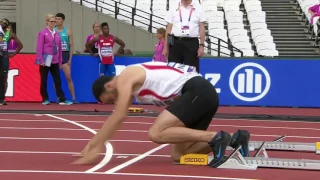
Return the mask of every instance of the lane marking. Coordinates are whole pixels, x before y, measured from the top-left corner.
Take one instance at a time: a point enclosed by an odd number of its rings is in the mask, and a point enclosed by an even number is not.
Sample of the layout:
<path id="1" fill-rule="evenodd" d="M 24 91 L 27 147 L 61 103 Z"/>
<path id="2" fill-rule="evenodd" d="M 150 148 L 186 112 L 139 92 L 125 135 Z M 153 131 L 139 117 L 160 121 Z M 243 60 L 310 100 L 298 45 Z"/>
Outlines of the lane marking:
<path id="1" fill-rule="evenodd" d="M 302 128 L 296 127 L 278 126 L 255 126 L 239 125 L 235 125 L 221 124 L 215 125 L 213 124 L 209 126 L 212 127 L 226 127 L 245 128 L 253 128 L 272 129 L 279 129 L 298 130 L 309 130 L 320 131 L 320 128 Z M 8 119 L 0 119 L 0 121 L 11 122 L 56 122 L 58 123 L 62 121 L 52 120 L 26 120 Z M 134 124 L 147 125 L 151 125 L 154 123 L 150 122 L 141 122 L 129 121 L 127 122 L 122 122 L 125 124 Z M 97 123 L 102 124 L 105 122 L 103 121 L 87 121 L 77 120 L 73 122 L 84 123 Z M 0 128 L 1 130 L 1 126 Z M 67 127 L 66 129 L 68 129 Z M 70 129 L 72 129 L 71 127 Z"/>
<path id="2" fill-rule="evenodd" d="M 79 152 L 57 152 L 41 151 L 0 151 L 0 153 L 13 154 L 57 154 L 68 155 L 72 155 L 77 153 Z M 120 154 L 114 153 L 113 156 L 119 156 L 123 157 L 134 156 L 139 156 L 142 154 Z M 164 155 L 158 154 L 160 155 L 153 154 L 151 154 L 146 157 L 170 157 L 170 155 Z M 105 155 L 105 153 L 100 153 L 100 155 Z"/>
<path id="3" fill-rule="evenodd" d="M 87 131 L 86 129 L 72 128 L 48 128 L 38 127 L 40 128 L 36 127 L 0 127 L 0 129 L 4 129 L 19 130 L 53 130 L 70 131 Z M 147 132 L 149 131 L 139 130 L 118 130 L 116 131 L 123 132 L 136 132 L 140 133 L 143 132 Z M 100 130 L 98 129 L 91 129 L 94 130 Z"/>
<path id="4" fill-rule="evenodd" d="M 185 175 L 181 175 L 161 174 L 152 174 L 134 173 L 114 173 L 109 175 L 114 175 L 133 176 L 139 176 L 158 177 L 165 177 L 182 178 L 201 179 L 208 179 L 227 180 L 260 180 L 258 179 L 237 178 L 220 177 L 206 176 L 197 176 Z M 61 174 L 89 174 L 102 175 L 106 176 L 107 175 L 103 172 L 90 172 L 92 173 L 77 171 L 55 171 L 35 170 L 0 170 L 1 173 L 42 173 Z"/>
<path id="5" fill-rule="evenodd" d="M 293 123 L 312 124 L 320 124 L 320 122 L 314 121 L 293 121 L 289 120 L 285 121 L 286 120 L 275 119 L 271 120 L 265 119 L 256 120 L 250 119 L 237 118 L 233 119 L 225 118 L 213 118 L 213 120 L 226 121 L 243 121 L 264 122 L 262 121 L 266 122 L 271 123 L 269 122 L 278 123 L 278 122 L 285 123 Z M 110 115 L 92 115 L 74 114 L 60 114 L 58 113 L 54 115 L 63 116 L 74 116 L 95 117 L 99 117 L 104 118 Z M 140 115 L 142 116 L 128 116 L 126 117 L 133 118 L 141 118 L 154 119 L 157 117 L 144 116 Z M 35 115 L 32 113 L 0 113 L 0 114 L 13 115 L 18 115 L 16 114 L 23 115 Z M 315 118 L 319 116 L 311 116 Z M 282 116 L 280 115 L 272 115 L 275 116 Z"/>
<path id="6" fill-rule="evenodd" d="M 170 144 L 163 144 L 146 152 L 130 160 L 115 167 L 105 172 L 107 174 L 112 174 L 132 164 L 137 162 L 137 161 L 141 160 L 151 154 L 169 145 Z"/>
<path id="7" fill-rule="evenodd" d="M 7 137 L 4 136 L 0 137 L 0 139 L 4 139 L 17 140 L 45 140 L 62 141 L 87 141 L 91 139 L 79 138 L 81 139 L 77 138 L 47 138 L 41 137 L 43 138 L 39 137 L 35 138 L 36 137 Z M 110 140 L 110 142 L 123 142 L 140 143 L 149 143 L 153 141 L 136 140 Z"/>
<path id="8" fill-rule="evenodd" d="M 104 144 L 106 149 L 106 154 L 100 163 L 99 163 L 90 169 L 85 172 L 93 172 L 103 167 L 104 166 L 111 160 L 113 152 L 113 148 L 111 144 L 108 142 L 107 142 Z M 73 121 L 63 118 L 49 114 L 45 114 L 46 116 L 54 118 L 65 122 L 73 124 L 84 129 L 85 129 L 93 134 L 94 134 L 98 133 L 92 129 L 88 127 Z"/>

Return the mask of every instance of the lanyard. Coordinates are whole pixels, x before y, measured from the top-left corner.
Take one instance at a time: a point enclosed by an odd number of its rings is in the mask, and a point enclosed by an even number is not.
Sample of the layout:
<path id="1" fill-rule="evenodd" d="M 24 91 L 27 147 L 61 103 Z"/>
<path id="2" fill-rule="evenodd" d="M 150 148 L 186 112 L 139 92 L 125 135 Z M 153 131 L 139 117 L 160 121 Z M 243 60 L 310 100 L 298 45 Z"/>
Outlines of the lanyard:
<path id="1" fill-rule="evenodd" d="M 189 17 L 188 21 L 190 22 L 191 16 L 193 12 L 193 5 L 189 5 L 192 7 L 190 7 L 191 9 L 190 10 Z M 180 20 L 182 24 L 182 18 L 181 9 L 181 5 L 179 1 L 179 10 Z"/>

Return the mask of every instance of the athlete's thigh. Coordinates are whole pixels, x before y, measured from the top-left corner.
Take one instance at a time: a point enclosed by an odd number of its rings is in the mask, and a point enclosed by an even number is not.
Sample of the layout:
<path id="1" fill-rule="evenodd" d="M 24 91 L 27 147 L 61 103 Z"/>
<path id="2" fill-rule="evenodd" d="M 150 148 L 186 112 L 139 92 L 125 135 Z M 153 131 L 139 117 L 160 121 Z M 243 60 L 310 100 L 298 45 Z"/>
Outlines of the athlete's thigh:
<path id="1" fill-rule="evenodd" d="M 61 69 L 62 69 L 67 80 L 71 78 L 71 69 L 69 64 L 67 63 L 61 65 Z"/>
<path id="2" fill-rule="evenodd" d="M 105 74 L 106 68 L 105 70 L 105 65 L 101 63 L 99 63 L 99 75 L 101 76 Z"/>
<path id="3" fill-rule="evenodd" d="M 115 76 L 116 75 L 116 71 L 115 64 L 111 64 L 107 65 L 108 67 L 108 75 L 111 76 Z"/>

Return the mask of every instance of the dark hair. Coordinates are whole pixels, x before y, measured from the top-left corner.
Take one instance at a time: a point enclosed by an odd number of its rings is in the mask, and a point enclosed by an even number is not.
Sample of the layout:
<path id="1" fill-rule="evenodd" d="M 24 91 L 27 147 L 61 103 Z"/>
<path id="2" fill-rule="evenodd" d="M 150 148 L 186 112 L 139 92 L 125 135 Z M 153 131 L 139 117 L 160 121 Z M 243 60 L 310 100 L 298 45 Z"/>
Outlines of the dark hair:
<path id="1" fill-rule="evenodd" d="M 10 23 L 8 19 L 4 18 L 1 20 L 6 23 L 8 25 L 10 25 Z"/>
<path id="2" fill-rule="evenodd" d="M 100 98 L 99 98 L 104 91 L 105 93 L 105 89 L 104 85 L 109 82 L 115 77 L 113 76 L 102 76 L 98 78 L 94 81 L 94 82 L 92 86 L 92 92 L 95 98 L 98 102 L 100 102 Z"/>
<path id="3" fill-rule="evenodd" d="M 103 22 L 103 24 L 102 22 L 100 26 L 101 28 L 102 30 L 104 26 L 108 26 L 109 27 L 107 22 Z"/>
<path id="4" fill-rule="evenodd" d="M 62 13 L 57 13 L 55 17 L 59 17 L 63 19 L 64 21 L 65 19 L 65 15 Z"/>

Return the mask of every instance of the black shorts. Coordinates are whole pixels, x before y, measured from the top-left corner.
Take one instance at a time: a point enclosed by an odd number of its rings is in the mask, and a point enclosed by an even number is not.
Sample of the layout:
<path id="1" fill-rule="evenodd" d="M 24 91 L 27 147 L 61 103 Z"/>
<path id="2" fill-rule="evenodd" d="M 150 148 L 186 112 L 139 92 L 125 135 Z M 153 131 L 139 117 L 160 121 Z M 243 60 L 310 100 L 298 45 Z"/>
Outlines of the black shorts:
<path id="1" fill-rule="evenodd" d="M 68 51 L 62 51 L 62 64 L 64 64 L 68 63 L 68 62 L 70 58 L 70 52 Z"/>
<path id="2" fill-rule="evenodd" d="M 205 130 L 207 129 L 219 107 L 219 98 L 214 86 L 207 80 L 202 77 L 198 76 L 191 79 L 186 82 L 182 89 L 182 94 L 176 101 L 166 108 L 166 109 L 178 118 L 184 123 L 186 127 L 193 129 L 201 130 Z"/>

